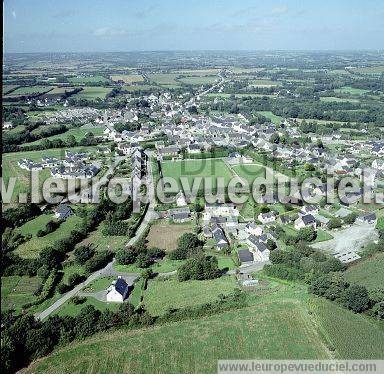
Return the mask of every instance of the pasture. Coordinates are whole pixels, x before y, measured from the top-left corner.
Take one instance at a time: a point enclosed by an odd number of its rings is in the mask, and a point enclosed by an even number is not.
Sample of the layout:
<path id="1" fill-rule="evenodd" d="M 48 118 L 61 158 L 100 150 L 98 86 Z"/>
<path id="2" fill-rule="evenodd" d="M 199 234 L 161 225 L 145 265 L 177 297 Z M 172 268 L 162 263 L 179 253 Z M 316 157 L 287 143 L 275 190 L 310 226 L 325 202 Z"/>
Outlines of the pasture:
<path id="1" fill-rule="evenodd" d="M 189 320 L 133 331 L 122 329 L 97 335 L 84 341 L 73 343 L 34 363 L 25 372 L 30 373 L 93 372 L 105 373 L 110 372 L 132 372 L 142 374 L 156 371 L 160 373 L 217 373 L 217 360 L 222 358 L 243 359 L 326 359 L 331 357 L 311 320 L 305 305 L 296 299 L 278 300 L 272 303 L 262 298 L 257 305 L 195 320 Z"/>
<path id="2" fill-rule="evenodd" d="M 148 76 L 149 80 L 159 85 L 164 86 L 179 86 L 180 84 L 176 79 L 181 75 L 177 73 L 156 73 L 154 74 L 149 74 Z"/>
<path id="3" fill-rule="evenodd" d="M 73 94 L 73 98 L 78 99 L 94 100 L 101 99 L 101 100 L 105 99 L 106 95 L 111 92 L 112 88 L 100 87 L 83 87 L 82 91 L 79 92 L 74 95 Z"/>
<path id="4" fill-rule="evenodd" d="M 124 83 L 129 85 L 130 84 L 139 82 L 143 82 L 144 80 L 143 76 L 138 74 L 125 74 L 121 75 L 111 75 L 111 79 L 116 82 L 121 81 L 125 82 Z"/>
<path id="5" fill-rule="evenodd" d="M 356 88 L 346 86 L 339 89 L 335 89 L 334 92 L 345 94 L 354 95 L 362 95 L 367 93 L 370 92 L 369 90 Z"/>
<path id="6" fill-rule="evenodd" d="M 218 77 L 216 76 L 189 76 L 181 78 L 180 77 L 180 81 L 188 85 L 202 85 L 211 84 L 215 83 L 218 79 Z"/>
<path id="7" fill-rule="evenodd" d="M 234 276 L 223 276 L 219 278 L 211 280 L 193 280 L 181 282 L 175 279 L 167 279 L 163 280 L 157 279 L 149 281 L 147 288 L 144 292 L 144 297 L 143 302 L 149 312 L 153 315 L 161 315 L 171 308 L 182 308 L 211 302 L 216 300 L 220 294 L 228 294 L 238 287 L 237 282 Z"/>
<path id="8" fill-rule="evenodd" d="M 254 164 L 242 164 L 238 165 L 235 165 L 231 167 L 236 174 L 240 177 L 245 179 L 251 187 L 253 183 L 254 179 L 258 177 L 263 177 L 263 179 L 266 175 L 266 170 L 262 165 Z"/>
<path id="9" fill-rule="evenodd" d="M 370 257 L 362 259 L 357 262 L 348 268 L 345 273 L 345 277 L 348 282 L 358 284 L 364 286 L 369 290 L 374 290 L 379 288 L 384 289 L 384 253 L 379 253 Z"/>
<path id="10" fill-rule="evenodd" d="M 102 76 L 98 75 L 94 76 L 84 76 L 72 77 L 67 80 L 71 83 L 78 84 L 97 83 L 106 83 L 110 81 L 106 78 Z"/>
<path id="11" fill-rule="evenodd" d="M 6 96 L 11 97 L 29 95 L 37 95 L 45 93 L 55 88 L 52 86 L 39 86 L 35 85 L 37 86 L 32 86 L 20 87 L 13 91 L 9 94 Z"/>
<path id="12" fill-rule="evenodd" d="M 274 114 L 270 111 L 258 111 L 259 114 L 262 115 L 268 119 L 273 123 L 276 124 L 280 124 L 282 117 Z"/>
<path id="13" fill-rule="evenodd" d="M 320 97 L 320 101 L 325 102 L 344 102 L 359 103 L 360 101 L 359 99 L 347 98 L 342 98 L 330 96 L 331 97 Z"/>
<path id="14" fill-rule="evenodd" d="M 312 307 L 314 315 L 318 322 L 320 332 L 326 341 L 330 349 L 334 351 L 335 359 L 384 359 L 384 331 L 383 327 L 380 323 L 361 314 L 356 314 L 334 303 L 322 298 L 317 298 L 313 300 Z"/>
<path id="15" fill-rule="evenodd" d="M 70 232 L 77 228 L 78 224 L 81 222 L 81 218 L 74 215 L 65 220 L 60 226 L 60 227 L 53 232 L 41 237 L 34 236 L 29 240 L 23 243 L 16 248 L 15 253 L 24 258 L 37 258 L 41 250 L 46 247 L 51 246 L 55 242 L 61 239 L 70 237 Z M 34 223 L 28 222 L 30 225 L 34 225 Z M 40 220 L 40 217 L 35 218 Z M 23 228 L 20 229 L 23 230 Z"/>
<path id="16" fill-rule="evenodd" d="M 192 160 L 170 161 L 162 161 L 162 168 L 163 176 L 174 178 L 177 182 L 180 189 L 181 185 L 180 177 L 186 177 L 191 188 L 196 177 L 209 178 L 212 182 L 213 189 L 217 186 L 217 178 L 220 177 L 224 178 L 224 184 L 226 187 L 232 176 L 231 172 L 223 161 L 219 159 L 196 159 Z M 201 181 L 200 188 L 204 186 L 204 181 Z"/>
<path id="17" fill-rule="evenodd" d="M 91 232 L 83 241 L 78 244 L 80 245 L 90 245 L 88 244 L 94 245 L 96 249 L 101 251 L 109 249 L 110 250 L 115 251 L 120 248 L 124 247 L 124 246 L 128 241 L 128 236 L 104 236 L 102 232 L 103 224 L 100 224 L 97 229 Z"/>
<path id="18" fill-rule="evenodd" d="M 73 128 L 63 133 L 54 135 L 49 137 L 37 140 L 33 142 L 23 144 L 22 147 L 25 146 L 36 145 L 40 144 L 46 139 L 51 141 L 53 140 L 60 139 L 64 141 L 69 137 L 67 136 L 74 136 L 77 141 L 79 141 L 85 137 L 88 133 L 93 133 L 94 136 L 101 136 L 103 135 L 104 127 L 94 127 L 89 129 L 81 128 Z"/>
<path id="19" fill-rule="evenodd" d="M 23 305 L 34 301 L 38 298 L 34 294 L 35 291 L 37 291 L 41 284 L 41 281 L 39 277 L 17 276 L 3 276 L 1 279 L 1 311 L 6 310 L 13 309 L 17 312 L 21 312 Z"/>
<path id="20" fill-rule="evenodd" d="M 148 242 L 147 247 L 151 248 L 155 247 L 168 250 L 172 250 L 176 249 L 178 239 L 185 233 L 189 232 L 193 232 L 193 226 L 190 222 L 178 224 L 170 223 L 164 220 L 156 222 L 152 225 L 148 234 L 147 238 Z"/>
<path id="21" fill-rule="evenodd" d="M 254 87 L 269 87 L 281 85 L 281 82 L 276 81 L 272 80 L 264 79 L 254 79 L 256 80 L 252 80 L 249 86 Z"/>

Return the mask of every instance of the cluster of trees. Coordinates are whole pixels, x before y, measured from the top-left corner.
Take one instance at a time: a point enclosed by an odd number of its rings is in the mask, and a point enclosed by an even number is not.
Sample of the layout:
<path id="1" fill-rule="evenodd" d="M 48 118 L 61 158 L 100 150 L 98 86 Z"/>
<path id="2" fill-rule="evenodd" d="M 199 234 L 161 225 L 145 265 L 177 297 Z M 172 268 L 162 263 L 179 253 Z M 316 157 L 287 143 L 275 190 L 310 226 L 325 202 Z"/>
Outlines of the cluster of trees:
<path id="1" fill-rule="evenodd" d="M 1 352 L 2 356 L 1 365 L 3 373 L 12 373 L 25 366 L 33 360 L 48 354 L 58 345 L 67 344 L 76 339 L 82 339 L 98 332 L 105 331 L 112 328 L 124 326 L 132 328 L 151 325 L 155 320 L 148 313 L 142 310 L 135 311 L 131 304 L 123 303 L 115 313 L 110 310 L 101 312 L 92 306 L 87 306 L 83 308 L 79 314 L 75 317 L 66 316 L 62 317 L 57 316 L 51 317 L 46 321 L 38 321 L 31 315 L 23 316 L 18 318 L 11 315 L 3 316 L 3 324 Z"/>
<path id="2" fill-rule="evenodd" d="M 68 278 L 68 279 L 67 283 L 59 283 L 57 287 L 57 291 L 61 294 L 65 293 L 73 288 L 77 285 L 84 281 L 87 278 L 83 275 L 81 275 L 77 273 L 72 273 Z"/>
<path id="3" fill-rule="evenodd" d="M 41 229 L 37 231 L 36 235 L 39 237 L 41 237 L 53 232 L 58 229 L 63 221 L 61 220 L 56 221 L 52 220 L 46 224 L 46 225 L 44 229 Z"/>
<path id="4" fill-rule="evenodd" d="M 201 280 L 212 279 L 216 278 L 220 276 L 220 272 L 218 266 L 218 261 L 216 257 L 212 256 L 206 256 L 203 254 L 201 254 L 188 259 L 183 265 L 178 268 L 177 272 L 177 276 L 179 281 L 195 280 Z"/>
<path id="5" fill-rule="evenodd" d="M 308 281 L 308 282 L 318 274 L 327 274 L 331 272 L 341 271 L 345 270 L 345 265 L 335 258 L 316 251 L 310 247 L 303 243 L 299 243 L 291 251 L 284 251 L 280 250 L 271 252 L 270 257 L 271 264 L 264 267 L 266 273 L 271 276 L 289 280 L 299 280 Z"/>
<path id="6" fill-rule="evenodd" d="M 112 210 L 107 214 L 102 233 L 107 236 L 119 235 L 124 236 L 124 235 L 131 236 L 132 234 L 132 230 L 131 226 L 127 221 L 123 221 L 131 217 L 133 208 L 131 198 L 128 198 L 125 204 L 111 204 Z"/>
<path id="7" fill-rule="evenodd" d="M 321 275 L 320 275 L 312 280 L 310 284 L 309 289 L 313 294 L 324 297 L 330 300 L 335 301 L 357 313 L 365 312 L 369 310 L 369 314 L 380 319 L 384 319 L 384 290 L 377 290 L 376 292 L 369 294 L 367 289 L 363 285 L 351 284 L 344 279 L 343 273 L 337 272 Z"/>
<path id="8" fill-rule="evenodd" d="M 114 127 L 116 131 L 120 132 L 120 133 L 124 131 L 136 131 L 140 130 L 141 126 L 141 123 L 139 122 L 129 122 L 125 123 L 116 123 Z"/>
<path id="9" fill-rule="evenodd" d="M 202 253 L 202 242 L 198 238 L 196 234 L 190 233 L 184 233 L 178 240 L 177 244 L 177 248 L 169 254 L 169 258 L 175 260 L 181 260 L 189 258 Z"/>
<path id="10" fill-rule="evenodd" d="M 284 251 L 280 250 L 271 252 L 270 257 L 271 264 L 264 267 L 264 271 L 270 276 L 293 281 L 302 281 L 309 284 L 309 291 L 316 295 L 325 297 L 331 300 L 339 303 L 357 313 L 368 311 L 371 315 L 381 319 L 384 318 L 384 290 L 379 289 L 369 294 L 367 290 L 364 286 L 349 283 L 345 280 L 343 272 L 347 269 L 338 259 L 317 251 L 301 243 L 289 251 Z"/>
<path id="11" fill-rule="evenodd" d="M 3 231 L 6 227 L 13 228 L 20 226 L 26 222 L 42 214 L 41 210 L 37 204 L 31 203 L 26 204 L 21 204 L 14 208 L 10 208 L 4 211 L 2 214 L 1 220 L 2 224 L 1 225 Z"/>
<path id="12" fill-rule="evenodd" d="M 147 268 L 153 264 L 155 260 L 163 258 L 165 255 L 165 251 L 161 249 L 157 248 L 147 248 L 147 243 L 145 239 L 140 239 L 134 246 L 118 249 L 115 256 L 117 263 L 123 265 L 135 264 L 138 268 Z"/>
<path id="13" fill-rule="evenodd" d="M 12 133 L 8 132 L 4 134 L 3 139 L 3 152 L 11 152 L 18 151 L 19 149 L 18 145 L 27 143 L 55 135 L 64 133 L 68 130 L 67 126 L 63 125 L 51 126 L 44 126 L 45 124 L 41 122 L 34 123 L 24 123 L 25 129 L 19 132 L 14 132 Z M 41 126 L 40 132 L 32 132 L 36 129 Z"/>

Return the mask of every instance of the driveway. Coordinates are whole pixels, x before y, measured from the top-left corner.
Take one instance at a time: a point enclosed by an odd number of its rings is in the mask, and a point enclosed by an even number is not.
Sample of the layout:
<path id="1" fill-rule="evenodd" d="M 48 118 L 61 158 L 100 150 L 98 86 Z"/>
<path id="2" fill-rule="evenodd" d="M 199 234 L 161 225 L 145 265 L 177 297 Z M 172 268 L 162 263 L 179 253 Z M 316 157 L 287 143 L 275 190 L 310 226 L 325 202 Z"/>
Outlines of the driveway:
<path id="1" fill-rule="evenodd" d="M 376 230 L 374 224 L 360 224 L 356 223 L 353 225 L 345 229 L 335 232 L 331 232 L 334 238 L 330 240 L 318 243 L 312 245 L 312 247 L 318 249 L 333 253 L 340 253 L 353 250 L 354 252 L 358 252 L 361 248 L 370 242 L 378 239 L 378 234 Z"/>

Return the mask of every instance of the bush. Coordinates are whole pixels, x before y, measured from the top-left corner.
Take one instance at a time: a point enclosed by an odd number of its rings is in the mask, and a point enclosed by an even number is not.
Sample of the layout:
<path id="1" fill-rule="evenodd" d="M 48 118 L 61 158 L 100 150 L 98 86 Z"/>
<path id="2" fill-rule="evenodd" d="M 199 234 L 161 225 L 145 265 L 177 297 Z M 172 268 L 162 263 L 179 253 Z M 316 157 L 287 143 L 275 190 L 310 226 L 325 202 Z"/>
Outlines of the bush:
<path id="1" fill-rule="evenodd" d="M 178 244 L 176 250 L 172 251 L 169 255 L 169 259 L 180 260 L 185 259 L 189 257 L 193 256 L 201 252 L 202 248 L 202 244 L 198 238 L 196 234 L 190 233 L 184 233 L 178 240 Z"/>
<path id="2" fill-rule="evenodd" d="M 85 270 L 89 273 L 91 273 L 102 268 L 108 264 L 112 258 L 114 254 L 110 251 L 101 251 L 94 256 L 85 263 Z"/>
<path id="3" fill-rule="evenodd" d="M 177 271 L 178 281 L 194 280 L 199 280 L 212 279 L 217 278 L 220 274 L 218 267 L 218 262 L 216 257 L 200 255 L 196 257 L 188 259 L 186 263 L 179 267 Z"/>
<path id="4" fill-rule="evenodd" d="M 86 301 L 86 297 L 82 296 L 74 296 L 71 298 L 71 302 L 76 305 L 78 305 L 82 304 Z"/>
<path id="5" fill-rule="evenodd" d="M 116 261 L 118 264 L 125 265 L 133 264 L 136 260 L 137 256 L 137 253 L 134 248 L 130 247 L 132 248 L 121 248 L 117 250 L 115 255 Z"/>
<path id="6" fill-rule="evenodd" d="M 75 260 L 78 264 L 82 265 L 88 260 L 95 254 L 95 249 L 90 245 L 86 246 L 80 246 L 76 248 L 74 252 Z"/>

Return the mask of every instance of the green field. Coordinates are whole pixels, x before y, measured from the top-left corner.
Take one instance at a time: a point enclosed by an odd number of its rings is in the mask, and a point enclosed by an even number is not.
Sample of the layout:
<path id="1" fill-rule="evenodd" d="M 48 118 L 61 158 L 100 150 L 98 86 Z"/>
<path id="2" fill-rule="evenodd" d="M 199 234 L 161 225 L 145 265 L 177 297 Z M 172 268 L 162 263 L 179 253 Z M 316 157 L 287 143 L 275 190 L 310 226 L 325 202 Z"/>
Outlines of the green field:
<path id="1" fill-rule="evenodd" d="M 3 276 L 1 279 L 1 310 L 13 309 L 17 312 L 20 312 L 25 304 L 35 301 L 38 297 L 33 294 L 38 289 L 41 284 L 41 281 L 39 277 L 17 276 Z"/>
<path id="2" fill-rule="evenodd" d="M 110 92 L 111 92 L 112 88 L 100 87 L 83 87 L 82 91 L 79 92 L 72 96 L 73 98 L 78 99 L 94 100 L 99 99 L 105 99 L 106 95 Z"/>
<path id="3" fill-rule="evenodd" d="M 95 372 L 101 373 L 120 372 L 129 372 L 138 374 L 155 372 L 162 373 L 217 373 L 217 359 L 325 359 L 331 357 L 311 320 L 304 303 L 296 299 L 278 300 L 273 302 L 261 300 L 257 305 L 196 320 L 187 320 L 135 331 L 121 330 L 104 333 L 81 342 L 76 342 L 33 364 L 26 372 L 30 373 Z"/>
<path id="4" fill-rule="evenodd" d="M 250 84 L 251 87 L 270 87 L 274 86 L 281 85 L 281 82 L 265 79 L 255 79 L 257 80 L 252 80 Z"/>
<path id="5" fill-rule="evenodd" d="M 34 237 L 36 237 L 36 233 L 40 230 L 44 228 L 46 224 L 50 221 L 57 221 L 52 212 L 47 214 L 42 214 L 39 216 L 27 222 L 21 226 L 16 230 L 20 231 L 24 236 L 30 234 Z"/>
<path id="6" fill-rule="evenodd" d="M 25 87 L 20 87 L 13 91 L 8 95 L 9 97 L 18 96 L 29 95 L 42 94 L 54 88 L 53 86 L 29 86 Z"/>
<path id="7" fill-rule="evenodd" d="M 157 84 L 167 86 L 171 86 L 175 85 L 176 86 L 180 86 L 180 84 L 176 79 L 181 75 L 178 73 L 157 73 L 153 74 L 149 74 L 148 76 L 149 80 Z"/>
<path id="8" fill-rule="evenodd" d="M 104 127 L 97 127 L 89 129 L 81 128 L 74 128 L 70 129 L 64 133 L 55 135 L 42 139 L 37 140 L 33 142 L 23 144 L 23 146 L 27 146 L 36 145 L 40 144 L 46 139 L 51 141 L 57 139 L 61 139 L 64 141 L 68 138 L 66 137 L 73 135 L 77 141 L 79 141 L 84 138 L 86 134 L 91 133 L 95 134 L 93 135 L 95 136 L 99 136 L 103 135 Z"/>
<path id="9" fill-rule="evenodd" d="M 232 166 L 232 168 L 238 176 L 245 179 L 249 184 L 251 186 L 255 178 L 260 177 L 265 177 L 266 171 L 264 167 L 260 165 L 254 164 L 240 164 L 242 165 L 238 165 Z"/>
<path id="10" fill-rule="evenodd" d="M 359 260 L 357 263 L 348 268 L 348 269 L 345 273 L 346 280 L 352 283 L 356 283 L 365 286 L 369 290 L 379 289 L 380 288 L 384 290 L 384 253 L 380 253 L 368 258 Z"/>
<path id="11" fill-rule="evenodd" d="M 109 80 L 103 76 L 97 75 L 98 76 L 84 77 L 73 77 L 68 79 L 69 82 L 72 83 L 78 84 L 95 83 L 104 83 L 109 82 Z"/>
<path id="12" fill-rule="evenodd" d="M 180 77 L 180 81 L 186 84 L 191 85 L 200 85 L 211 84 L 216 83 L 214 82 L 218 80 L 218 77 L 216 76 L 189 76 L 181 78 Z"/>
<path id="13" fill-rule="evenodd" d="M 320 97 L 320 101 L 325 102 L 346 102 L 357 103 L 361 101 L 357 99 L 347 98 L 342 98 L 334 97 L 330 96 L 332 97 Z"/>
<path id="14" fill-rule="evenodd" d="M 259 111 L 256 113 L 258 113 L 264 116 L 269 119 L 272 123 L 276 124 L 280 124 L 282 117 L 278 116 L 274 114 L 270 111 Z"/>
<path id="15" fill-rule="evenodd" d="M 121 75 L 111 75 L 111 79 L 114 81 L 124 81 L 124 83 L 129 84 L 140 82 L 143 82 L 144 80 L 143 76 L 138 74 L 125 74 Z"/>
<path id="16" fill-rule="evenodd" d="M 86 301 L 79 305 L 74 304 L 70 299 L 65 303 L 53 313 L 53 315 L 66 316 L 74 316 L 78 315 L 82 308 L 88 305 L 92 305 L 98 310 L 103 311 L 108 309 L 111 310 L 117 310 L 120 304 L 116 303 L 109 303 L 100 301 L 92 297 L 86 297 Z"/>
<path id="17" fill-rule="evenodd" d="M 353 95 L 362 95 L 371 91 L 368 91 L 370 90 L 355 88 L 347 86 L 346 86 L 339 89 L 335 89 L 334 91 L 338 93 L 341 93 Z"/>
<path id="18" fill-rule="evenodd" d="M 36 258 L 39 254 L 42 249 L 53 244 L 55 241 L 69 237 L 72 230 L 76 229 L 78 224 L 81 222 L 81 218 L 74 215 L 65 220 L 60 226 L 57 230 L 42 237 L 38 237 L 34 236 L 28 241 L 22 244 L 16 248 L 15 253 L 19 255 L 23 258 Z M 34 225 L 34 223 L 28 222 L 30 225 Z M 41 219 L 39 217 L 35 219 Z"/>
<path id="19" fill-rule="evenodd" d="M 162 166 L 163 177 L 171 177 L 175 179 L 180 187 L 181 186 L 180 177 L 186 177 L 191 188 L 193 184 L 194 178 L 199 177 L 205 178 L 208 177 L 212 177 L 212 186 L 216 188 L 217 182 L 217 177 L 221 177 L 224 178 L 224 184 L 227 185 L 232 176 L 231 172 L 222 160 L 216 159 L 198 159 L 194 160 L 170 161 L 162 161 Z M 202 188 L 203 184 L 202 180 L 200 187 Z"/>
<path id="20" fill-rule="evenodd" d="M 313 306 L 313 311 L 318 321 L 321 333 L 328 342 L 328 346 L 334 351 L 334 355 L 339 359 L 384 359 L 384 324 L 360 314 L 356 314 L 334 303 L 322 298 L 314 299 Z"/>
<path id="21" fill-rule="evenodd" d="M 98 228 L 90 233 L 87 238 L 86 238 L 78 245 L 86 245 L 93 244 L 97 250 L 104 250 L 109 249 L 115 252 L 118 248 L 122 248 L 128 241 L 128 236 L 104 236 L 102 232 L 103 226 L 101 223 Z"/>
<path id="22" fill-rule="evenodd" d="M 3 87 L 3 94 L 7 94 L 10 91 L 17 88 L 18 86 L 19 85 L 8 84 L 4 84 Z"/>
<path id="23" fill-rule="evenodd" d="M 207 303 L 216 300 L 219 294 L 229 294 L 238 286 L 234 276 L 223 276 L 216 279 L 203 281 L 197 280 L 188 281 L 184 282 L 180 282 L 175 279 L 149 281 L 148 286 L 144 294 L 144 304 L 149 312 L 154 315 L 159 315 L 163 314 L 170 308 L 180 308 Z"/>

